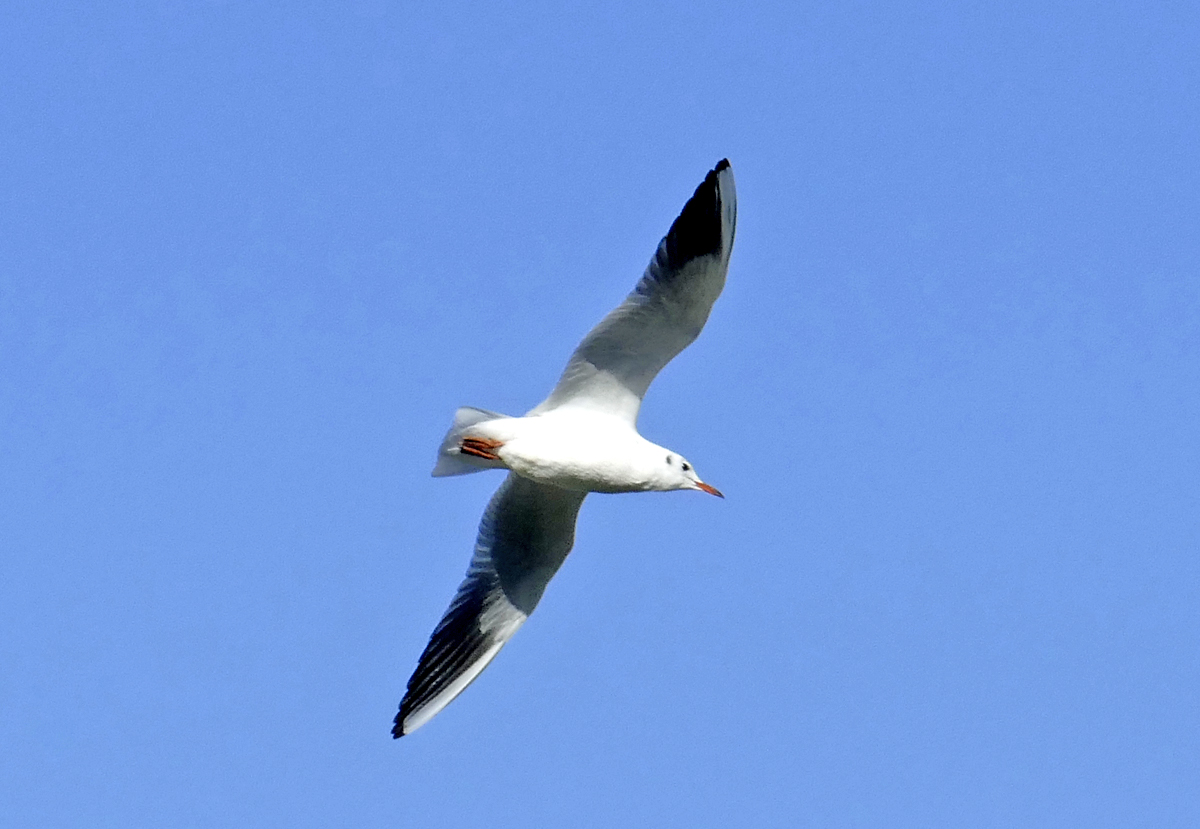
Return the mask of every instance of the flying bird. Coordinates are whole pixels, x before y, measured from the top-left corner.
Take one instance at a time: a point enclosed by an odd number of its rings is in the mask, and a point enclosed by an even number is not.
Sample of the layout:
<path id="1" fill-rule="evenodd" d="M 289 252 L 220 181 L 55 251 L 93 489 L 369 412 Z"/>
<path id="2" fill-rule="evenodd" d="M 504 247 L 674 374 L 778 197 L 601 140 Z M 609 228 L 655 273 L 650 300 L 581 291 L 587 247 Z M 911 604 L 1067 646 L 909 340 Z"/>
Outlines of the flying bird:
<path id="1" fill-rule="evenodd" d="M 421 727 L 459 695 L 483 670 L 526 620 L 573 546 L 576 517 L 587 493 L 695 490 L 723 497 L 719 491 L 699 478 L 691 463 L 675 452 L 645 440 L 637 431 L 636 422 L 643 396 L 659 371 L 698 336 L 725 282 L 735 232 L 736 206 L 734 179 L 728 160 L 722 160 L 707 174 L 672 225 L 631 294 L 582 339 L 549 397 L 523 417 L 511 417 L 475 408 L 460 408 L 439 450 L 433 476 L 440 477 L 500 468 L 510 471 L 484 511 L 468 573 L 420 657 L 394 721 L 393 736 L 398 738 Z"/>

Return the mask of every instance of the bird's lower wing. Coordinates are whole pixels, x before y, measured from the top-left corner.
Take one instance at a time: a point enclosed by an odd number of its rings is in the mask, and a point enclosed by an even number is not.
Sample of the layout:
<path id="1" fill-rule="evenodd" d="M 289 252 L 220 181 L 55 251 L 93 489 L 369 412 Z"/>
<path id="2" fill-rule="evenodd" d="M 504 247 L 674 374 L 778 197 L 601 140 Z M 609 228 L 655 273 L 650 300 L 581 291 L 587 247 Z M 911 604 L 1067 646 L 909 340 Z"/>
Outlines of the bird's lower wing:
<path id="1" fill-rule="evenodd" d="M 474 680 L 531 614 L 546 586 L 573 546 L 576 517 L 586 493 L 542 485 L 511 473 L 490 501 L 481 522 L 474 554 L 465 578 L 450 606 L 436 628 L 411 677 L 393 729 L 394 738 L 409 734 L 433 717 Z"/>

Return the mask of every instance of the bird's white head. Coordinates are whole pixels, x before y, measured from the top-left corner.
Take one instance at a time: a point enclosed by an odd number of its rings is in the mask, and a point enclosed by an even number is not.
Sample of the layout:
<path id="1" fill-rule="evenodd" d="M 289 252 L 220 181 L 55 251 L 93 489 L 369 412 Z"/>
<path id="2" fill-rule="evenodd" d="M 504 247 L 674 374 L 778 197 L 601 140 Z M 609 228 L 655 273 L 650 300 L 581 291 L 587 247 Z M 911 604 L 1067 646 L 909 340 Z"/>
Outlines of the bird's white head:
<path id="1" fill-rule="evenodd" d="M 676 453 L 666 452 L 659 466 L 658 473 L 655 477 L 655 489 L 660 489 L 665 491 L 691 489 L 708 493 L 723 498 L 723 494 L 715 488 L 700 480 L 692 465 L 684 458 Z"/>

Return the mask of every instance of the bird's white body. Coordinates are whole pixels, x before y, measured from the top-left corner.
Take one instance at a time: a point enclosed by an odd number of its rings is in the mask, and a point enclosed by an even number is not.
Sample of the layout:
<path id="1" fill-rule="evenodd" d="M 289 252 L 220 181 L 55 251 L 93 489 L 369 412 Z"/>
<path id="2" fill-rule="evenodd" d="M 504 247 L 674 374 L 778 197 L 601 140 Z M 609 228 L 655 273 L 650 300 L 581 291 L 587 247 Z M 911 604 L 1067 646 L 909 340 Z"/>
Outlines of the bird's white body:
<path id="1" fill-rule="evenodd" d="M 472 428 L 467 435 L 503 443 L 496 451 L 506 468 L 524 477 L 542 484 L 583 492 L 614 493 L 678 489 L 685 488 L 677 476 L 667 474 L 675 464 L 666 460 L 677 458 L 676 454 L 643 438 L 628 421 L 583 407 L 566 406 L 540 414 L 485 421 Z"/>
<path id="2" fill-rule="evenodd" d="M 721 492 L 700 480 L 686 459 L 641 437 L 635 426 L 644 394 L 659 371 L 698 336 L 725 282 L 736 222 L 736 200 L 732 171 L 724 159 L 707 175 L 670 228 L 634 291 L 583 338 L 548 398 L 522 418 L 466 407 L 459 409 L 441 445 L 433 475 L 439 477 L 502 468 L 510 472 L 485 509 L 468 573 L 420 658 L 394 722 L 394 737 L 410 733 L 433 717 L 470 684 L 525 621 L 573 545 L 577 514 L 586 494 L 693 489 L 720 496 Z"/>

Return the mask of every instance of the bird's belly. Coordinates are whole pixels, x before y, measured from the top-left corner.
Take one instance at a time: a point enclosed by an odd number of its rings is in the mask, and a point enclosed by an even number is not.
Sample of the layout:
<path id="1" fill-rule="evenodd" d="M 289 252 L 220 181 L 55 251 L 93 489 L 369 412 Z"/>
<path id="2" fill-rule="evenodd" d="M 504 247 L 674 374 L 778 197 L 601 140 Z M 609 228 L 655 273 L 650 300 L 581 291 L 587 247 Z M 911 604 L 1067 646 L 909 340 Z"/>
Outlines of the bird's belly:
<path id="1" fill-rule="evenodd" d="M 644 490 L 646 486 L 614 459 L 618 454 L 610 444 L 600 445 L 577 439 L 565 440 L 528 438 L 511 441 L 499 450 L 500 457 L 513 472 L 539 482 L 570 490 L 613 493 Z"/>

